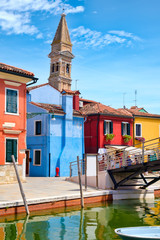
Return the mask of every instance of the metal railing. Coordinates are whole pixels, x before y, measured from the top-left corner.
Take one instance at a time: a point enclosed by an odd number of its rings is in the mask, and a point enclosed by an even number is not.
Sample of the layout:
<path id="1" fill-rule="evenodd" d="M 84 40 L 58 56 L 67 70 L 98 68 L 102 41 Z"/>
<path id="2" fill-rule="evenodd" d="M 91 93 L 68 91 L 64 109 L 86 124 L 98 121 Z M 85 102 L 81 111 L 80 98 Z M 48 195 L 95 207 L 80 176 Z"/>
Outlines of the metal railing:
<path id="1" fill-rule="evenodd" d="M 134 147 L 129 146 L 115 149 L 106 149 L 106 153 L 98 155 L 99 165 L 99 171 L 109 170 L 117 168 L 139 164 L 144 163 L 150 161 L 154 161 L 160 159 L 160 143 L 159 138 L 155 138 L 147 141 L 136 144 Z"/>
<path id="2" fill-rule="evenodd" d="M 77 159 L 76 161 L 70 162 L 70 177 L 73 176 L 78 176 L 78 172 Z M 85 159 L 79 159 L 79 161 L 80 171 L 82 175 L 85 173 Z"/>

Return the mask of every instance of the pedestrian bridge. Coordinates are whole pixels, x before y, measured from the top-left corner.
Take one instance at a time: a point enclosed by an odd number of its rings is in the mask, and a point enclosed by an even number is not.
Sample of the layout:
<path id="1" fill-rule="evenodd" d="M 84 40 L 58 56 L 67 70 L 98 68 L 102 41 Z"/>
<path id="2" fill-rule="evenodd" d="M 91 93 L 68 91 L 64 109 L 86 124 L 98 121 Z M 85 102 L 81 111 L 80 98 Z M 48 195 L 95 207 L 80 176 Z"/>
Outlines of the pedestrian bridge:
<path id="1" fill-rule="evenodd" d="M 112 183 L 110 186 L 115 189 L 120 188 L 136 187 L 145 189 L 152 184 L 160 180 L 160 138 L 156 138 L 144 142 L 140 142 L 133 147 L 129 146 L 112 146 L 107 145 L 105 149 L 100 149 L 99 154 L 93 154 L 96 160 L 90 161 L 90 163 L 87 159 L 91 154 L 86 154 L 84 159 L 79 160 L 80 167 L 81 171 L 82 179 L 84 178 L 85 185 L 87 188 L 87 181 L 94 176 L 96 177 L 96 185 L 97 189 L 100 181 L 109 181 L 104 179 L 106 175 L 110 177 Z M 70 177 L 77 176 L 77 161 L 75 161 L 70 163 Z M 90 168 L 96 168 L 95 172 L 96 173 L 92 175 L 87 173 Z M 108 184 L 106 184 L 106 185 L 108 189 Z M 93 166 L 95 163 L 95 167 Z"/>
<path id="2" fill-rule="evenodd" d="M 116 146 L 106 149 L 106 152 L 98 155 L 99 165 L 99 171 L 107 170 L 110 177 L 114 185 L 114 189 L 117 189 L 119 187 L 125 187 L 138 186 L 142 188 L 145 188 L 154 183 L 160 180 L 160 175 L 158 171 L 160 171 L 160 138 L 155 138 L 157 139 L 152 139 L 144 142 L 140 142 L 133 147 Z M 147 172 L 157 173 L 150 175 L 143 174 Z"/>

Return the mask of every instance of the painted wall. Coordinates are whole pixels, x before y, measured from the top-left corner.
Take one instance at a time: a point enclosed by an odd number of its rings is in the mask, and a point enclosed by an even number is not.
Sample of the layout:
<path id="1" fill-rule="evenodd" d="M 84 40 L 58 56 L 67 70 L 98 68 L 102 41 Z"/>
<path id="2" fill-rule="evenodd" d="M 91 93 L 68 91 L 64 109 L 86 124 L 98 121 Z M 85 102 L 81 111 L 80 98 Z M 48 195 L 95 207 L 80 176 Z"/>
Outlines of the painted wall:
<path id="1" fill-rule="evenodd" d="M 5 145 L 5 139 L 8 138 L 17 138 L 18 140 L 18 163 L 22 165 L 25 154 L 20 152 L 21 149 L 26 149 L 26 84 L 18 82 L 19 86 L 14 86 L 13 84 L 17 85 L 17 83 L 5 80 L 0 78 L 0 105 L 1 103 L 0 112 L 0 165 L 4 165 L 5 163 L 5 156 L 6 152 Z M 9 88 L 14 89 L 19 91 L 18 106 L 19 104 L 19 113 L 18 115 L 10 114 L 5 114 L 5 88 Z M 16 130 L 21 131 L 21 133 L 19 134 L 8 134 L 4 133 L 3 129 Z M 6 122 L 11 123 L 15 123 L 15 126 L 11 128 L 4 128 L 3 125 Z"/>
<path id="2" fill-rule="evenodd" d="M 62 105 L 62 96 L 60 92 L 54 88 L 49 85 L 45 85 L 45 86 L 34 89 L 30 91 L 30 93 L 32 97 L 31 96 L 31 101 L 36 102 L 42 103 L 53 104 Z M 44 95 L 45 93 L 45 97 Z"/>
<path id="3" fill-rule="evenodd" d="M 96 115 L 94 116 L 89 116 L 88 115 L 87 120 L 84 125 L 85 125 L 85 149 L 86 153 L 97 153 L 97 148 L 104 148 L 105 145 L 127 145 L 131 146 L 133 143 L 133 119 L 129 118 L 114 117 L 110 116 L 100 115 L 101 116 Z M 113 140 L 111 141 L 106 141 L 106 139 L 104 133 L 104 120 L 111 120 L 113 123 L 113 133 L 115 136 Z M 132 138 L 127 144 L 125 143 L 121 134 L 121 124 L 122 122 L 126 122 L 130 123 L 130 134 L 132 137 Z M 98 121 L 98 117 L 99 119 L 99 124 Z"/>
<path id="4" fill-rule="evenodd" d="M 52 176 L 52 177 L 56 175 L 56 167 L 59 167 L 60 171 L 60 176 L 69 176 L 69 163 L 76 160 L 78 155 L 82 159 L 84 152 L 84 119 L 81 117 L 73 117 L 73 96 L 63 95 L 62 98 L 62 106 L 65 114 L 61 115 L 54 113 L 55 119 L 54 121 L 51 117 L 51 114 L 47 113 L 47 111 L 28 102 L 27 105 L 27 113 L 34 113 L 27 121 L 27 147 L 30 151 L 30 155 L 31 159 L 29 175 L 32 176 Z M 41 162 L 41 166 L 34 166 L 34 149 L 40 149 L 42 154 Z M 34 133 L 35 120 L 42 120 L 42 136 L 35 136 Z M 37 115 L 35 113 L 43 113 Z M 45 97 L 45 94 L 42 95 Z"/>
<path id="5" fill-rule="evenodd" d="M 141 123 L 142 125 L 142 137 L 145 138 L 145 141 L 156 138 L 160 137 L 160 118 L 154 118 L 144 117 L 146 118 L 142 117 L 135 117 L 134 132 L 134 137 L 136 137 L 135 134 L 135 124 L 137 123 Z M 140 142 L 136 140 L 135 139 L 135 144 L 137 144 Z"/>

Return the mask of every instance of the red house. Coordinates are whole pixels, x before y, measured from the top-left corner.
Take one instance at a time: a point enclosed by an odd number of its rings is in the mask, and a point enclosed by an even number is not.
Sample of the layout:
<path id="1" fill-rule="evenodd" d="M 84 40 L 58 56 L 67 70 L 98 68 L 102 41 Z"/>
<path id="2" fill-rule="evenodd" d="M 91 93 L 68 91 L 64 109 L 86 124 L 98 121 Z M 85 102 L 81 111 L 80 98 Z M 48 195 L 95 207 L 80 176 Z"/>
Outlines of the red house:
<path id="1" fill-rule="evenodd" d="M 133 133 L 133 119 L 132 114 L 127 111 L 124 109 L 120 109 L 118 110 L 102 104 L 100 103 L 94 102 L 85 105 L 81 109 L 82 114 L 86 115 L 86 120 L 84 124 L 85 147 L 85 152 L 88 153 L 97 153 L 99 148 L 103 148 L 107 145 L 118 146 L 122 146 L 126 145 L 130 146 L 132 145 Z M 131 136 L 131 140 L 125 138 L 130 137 L 128 136 Z M 109 139 L 114 138 L 111 140 Z"/>

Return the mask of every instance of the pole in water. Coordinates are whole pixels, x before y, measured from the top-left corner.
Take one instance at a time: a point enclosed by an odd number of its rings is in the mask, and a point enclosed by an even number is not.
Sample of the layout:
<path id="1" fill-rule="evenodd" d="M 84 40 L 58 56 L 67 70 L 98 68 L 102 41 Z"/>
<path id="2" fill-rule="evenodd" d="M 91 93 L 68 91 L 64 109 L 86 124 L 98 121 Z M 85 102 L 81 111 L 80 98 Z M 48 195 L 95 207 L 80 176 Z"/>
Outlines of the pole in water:
<path id="1" fill-rule="evenodd" d="M 79 183 L 80 187 L 81 201 L 81 207 L 84 208 L 84 205 L 83 192 L 81 178 L 81 176 L 79 162 L 79 156 L 77 156 L 77 165 L 78 169 Z"/>
<path id="2" fill-rule="evenodd" d="M 19 186 L 20 190 L 23 200 L 25 208 L 27 215 L 29 215 L 29 211 L 26 199 L 23 189 L 21 181 L 19 175 L 15 161 L 14 155 L 11 156 L 14 167 L 16 174 Z"/>

